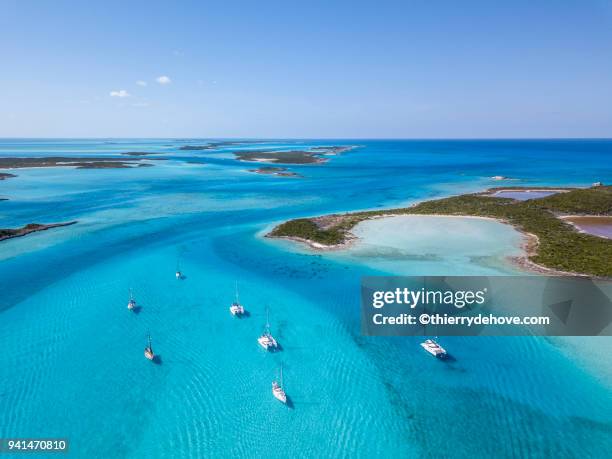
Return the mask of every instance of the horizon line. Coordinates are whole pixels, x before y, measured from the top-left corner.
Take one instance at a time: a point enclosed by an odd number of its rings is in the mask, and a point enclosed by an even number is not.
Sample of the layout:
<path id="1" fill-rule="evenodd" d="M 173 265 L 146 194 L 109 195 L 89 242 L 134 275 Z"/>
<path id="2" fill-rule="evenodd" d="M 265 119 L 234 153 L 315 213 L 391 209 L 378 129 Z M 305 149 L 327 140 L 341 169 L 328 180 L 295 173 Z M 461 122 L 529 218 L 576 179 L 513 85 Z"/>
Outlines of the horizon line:
<path id="1" fill-rule="evenodd" d="M 53 136 L 16 137 L 0 136 L 0 140 L 61 140 L 65 139 L 86 140 L 138 140 L 142 139 L 159 140 L 263 140 L 369 140 L 391 140 L 424 141 L 471 140 L 574 140 L 612 140 L 612 137 L 514 137 L 208 137 L 188 136 L 166 137 L 146 137 L 138 136 L 134 137 L 120 136 L 116 137 L 110 136 L 77 136 L 73 137 Z"/>

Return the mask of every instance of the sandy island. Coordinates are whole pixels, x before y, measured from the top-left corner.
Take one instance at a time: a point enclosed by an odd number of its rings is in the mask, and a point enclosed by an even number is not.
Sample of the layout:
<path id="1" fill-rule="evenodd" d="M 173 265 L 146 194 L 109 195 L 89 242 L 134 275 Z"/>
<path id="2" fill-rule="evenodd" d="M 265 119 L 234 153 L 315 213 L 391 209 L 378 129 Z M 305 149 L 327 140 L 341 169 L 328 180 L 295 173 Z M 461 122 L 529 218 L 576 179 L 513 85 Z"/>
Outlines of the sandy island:
<path id="1" fill-rule="evenodd" d="M 293 178 L 304 177 L 296 172 L 289 171 L 287 168 L 281 167 L 265 166 L 257 169 L 251 169 L 247 170 L 254 173 L 266 175 L 270 175 L 284 177 L 295 177 Z"/>
<path id="2" fill-rule="evenodd" d="M 146 156 L 156 155 L 165 154 L 165 152 L 147 152 L 133 151 L 129 151 L 131 152 L 127 152 L 121 153 L 121 155 L 137 157 Z"/>
<path id="3" fill-rule="evenodd" d="M 0 241 L 12 238 L 20 237 L 36 232 L 43 231 L 54 228 L 68 226 L 72 225 L 77 223 L 77 221 L 66 222 L 49 224 L 43 224 L 31 223 L 24 226 L 20 228 L 14 229 L 0 229 Z"/>

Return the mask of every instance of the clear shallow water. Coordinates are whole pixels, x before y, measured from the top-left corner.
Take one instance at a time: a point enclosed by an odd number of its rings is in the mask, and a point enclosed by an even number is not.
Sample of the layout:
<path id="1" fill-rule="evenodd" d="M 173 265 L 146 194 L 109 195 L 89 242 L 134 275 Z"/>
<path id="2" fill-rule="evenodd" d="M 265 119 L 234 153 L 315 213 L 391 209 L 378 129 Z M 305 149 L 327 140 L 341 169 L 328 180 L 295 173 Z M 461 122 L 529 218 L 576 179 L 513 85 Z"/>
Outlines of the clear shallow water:
<path id="1" fill-rule="evenodd" d="M 449 230 L 423 223 L 419 228 L 420 245 L 409 247 L 415 233 L 383 250 L 379 239 L 362 253 L 313 253 L 295 244 L 261 238 L 263 230 L 288 218 L 346 210 L 394 206 L 498 185 L 487 177 L 502 175 L 520 178 L 520 185 L 579 186 L 612 179 L 612 141 L 285 141 L 244 145 L 239 148 L 298 148 L 311 145 L 358 144 L 362 147 L 319 166 L 290 166 L 305 179 L 263 176 L 246 172 L 252 166 L 232 160 L 231 148 L 199 152 L 178 151 L 177 146 L 203 142 L 167 140 L 8 140 L 0 142 L 0 155 L 113 155 L 127 150 L 164 152 L 155 167 L 126 170 L 17 169 L 18 177 L 0 183 L 0 227 L 78 219 L 79 224 L 0 243 L 0 436 L 60 436 L 70 438 L 73 457 L 232 457 L 461 456 L 602 457 L 612 446 L 612 410 L 609 359 L 589 359 L 612 345 L 609 339 L 556 340 L 540 338 L 443 338 L 457 361 L 443 364 L 420 350 L 417 339 L 367 339 L 359 336 L 359 277 L 368 274 L 486 274 L 514 272 L 502 259 L 517 248 L 514 231 L 495 223 L 495 241 L 482 221 L 466 223 L 451 234 L 466 236 L 437 244 L 427 234 Z M 266 355 L 255 343 L 265 321 L 265 304 L 270 306 L 272 327 L 284 351 Z M 287 410 L 271 396 L 270 385 L 281 362 L 293 409 Z M 235 279 L 240 281 L 241 298 L 252 317 L 233 321 L 228 310 Z M 148 330 L 163 364 L 153 367 L 142 355 Z M 143 308 L 138 316 L 125 309 L 130 287 Z M 187 277 L 183 282 L 173 279 L 177 261 Z M 479 244 L 499 251 L 480 251 Z"/>
<path id="2" fill-rule="evenodd" d="M 355 227 L 352 233 L 359 238 L 348 250 L 340 253 L 339 257 L 344 257 L 381 270 L 398 275 L 416 276 L 433 271 L 451 271 L 458 266 L 463 266 L 462 275 L 500 275 L 520 272 L 509 263 L 509 258 L 520 255 L 523 236 L 511 227 L 490 219 L 474 218 L 409 215 L 364 221 Z"/>
<path id="3" fill-rule="evenodd" d="M 524 200 L 535 199 L 550 196 L 557 193 L 556 191 L 499 191 L 494 194 L 495 197 L 505 198 L 509 198 L 523 201 Z"/>

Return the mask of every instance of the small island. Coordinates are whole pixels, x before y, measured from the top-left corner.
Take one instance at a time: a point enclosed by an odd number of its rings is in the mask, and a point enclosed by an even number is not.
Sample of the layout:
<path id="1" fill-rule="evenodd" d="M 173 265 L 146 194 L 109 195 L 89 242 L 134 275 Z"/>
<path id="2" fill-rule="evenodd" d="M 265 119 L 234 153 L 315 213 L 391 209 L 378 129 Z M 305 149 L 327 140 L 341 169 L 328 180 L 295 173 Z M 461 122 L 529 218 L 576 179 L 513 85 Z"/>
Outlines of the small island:
<path id="1" fill-rule="evenodd" d="M 255 150 L 235 151 L 234 154 L 239 161 L 254 162 L 292 164 L 320 164 L 328 161 L 325 155 L 337 155 L 356 148 L 356 146 L 325 146 L 323 147 L 314 147 L 308 150 L 272 151 Z"/>
<path id="2" fill-rule="evenodd" d="M 284 177 L 301 177 L 303 176 L 295 172 L 290 171 L 286 168 L 282 167 L 264 166 L 257 169 L 250 169 L 247 171 L 260 174 L 277 176 Z"/>
<path id="3" fill-rule="evenodd" d="M 513 226 L 528 237 L 524 246 L 526 256 L 516 261 L 524 268 L 542 272 L 607 277 L 612 277 L 612 240 L 578 231 L 574 226 L 560 218 L 569 214 L 585 216 L 612 216 L 612 186 L 599 186 L 583 189 L 565 188 L 554 188 L 563 191 L 546 197 L 527 200 L 494 197 L 490 192 L 463 195 L 423 202 L 410 207 L 339 214 L 291 220 L 276 226 L 266 237 L 287 238 L 306 243 L 317 249 L 340 249 L 356 237 L 349 231 L 358 223 L 367 219 L 401 215 L 428 215 L 471 216 L 492 218 Z"/>
<path id="4" fill-rule="evenodd" d="M 16 175 L 8 173 L 0 173 L 0 180 L 4 180 L 9 178 L 13 178 L 17 176 Z"/>
<path id="5" fill-rule="evenodd" d="M 490 177 L 491 180 L 500 181 L 505 181 L 514 180 L 518 180 L 513 178 L 501 175 L 498 175 Z"/>
<path id="6" fill-rule="evenodd" d="M 210 142 L 205 145 L 186 145 L 179 147 L 179 150 L 188 151 L 193 151 L 208 150 L 231 146 L 236 146 L 244 144 L 264 143 L 268 141 L 218 141 L 216 142 Z"/>
<path id="7" fill-rule="evenodd" d="M 209 145 L 198 146 L 194 145 L 186 145 L 178 148 L 179 150 L 186 151 L 197 151 L 214 149 L 216 147 Z"/>
<path id="8" fill-rule="evenodd" d="M 121 153 L 121 155 L 137 157 L 146 156 L 156 155 L 163 154 L 163 152 L 154 152 L 156 153 L 150 152 L 149 152 L 129 151 L 131 152 L 127 152 Z"/>
<path id="9" fill-rule="evenodd" d="M 580 188 L 572 187 L 561 187 L 539 186 L 508 186 L 504 187 L 500 186 L 501 187 L 495 187 L 489 188 L 482 192 L 476 194 L 485 195 L 494 195 L 500 191 L 525 192 L 550 191 L 555 192 L 564 192 L 574 190 Z"/>
<path id="10" fill-rule="evenodd" d="M 147 167 L 153 166 L 149 163 L 143 163 L 141 159 L 125 159 L 102 157 L 2 157 L 0 160 L 0 169 L 32 168 L 41 167 L 73 167 L 79 169 L 97 169 L 120 168 Z"/>
<path id="11" fill-rule="evenodd" d="M 312 152 L 328 155 L 338 155 L 356 148 L 356 146 L 317 146 L 319 147 L 314 147 L 309 150 Z"/>
<path id="12" fill-rule="evenodd" d="M 20 237 L 36 232 L 47 230 L 53 228 L 68 226 L 72 225 L 77 223 L 77 221 L 72 221 L 68 222 L 47 224 L 30 223 L 20 228 L 12 229 L 0 229 L 0 241 L 11 238 Z"/>

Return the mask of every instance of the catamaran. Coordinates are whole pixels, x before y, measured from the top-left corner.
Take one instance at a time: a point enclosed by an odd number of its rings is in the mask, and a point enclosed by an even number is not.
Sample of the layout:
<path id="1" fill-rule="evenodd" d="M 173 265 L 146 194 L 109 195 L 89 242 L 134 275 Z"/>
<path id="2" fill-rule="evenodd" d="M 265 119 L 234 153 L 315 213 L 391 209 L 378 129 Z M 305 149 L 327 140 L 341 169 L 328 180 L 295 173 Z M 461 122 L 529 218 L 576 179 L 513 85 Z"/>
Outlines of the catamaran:
<path id="1" fill-rule="evenodd" d="M 278 348 L 278 344 L 274 337 L 270 334 L 270 327 L 268 315 L 268 310 L 266 307 L 266 313 L 267 319 L 263 334 L 258 338 L 259 344 L 266 350 L 275 350 Z"/>
<path id="2" fill-rule="evenodd" d="M 281 364 L 280 371 L 280 384 L 276 381 L 272 381 L 272 392 L 275 398 L 282 402 L 286 404 L 287 402 L 287 397 L 285 392 L 283 388 L 283 377 L 282 366 Z"/>
<path id="3" fill-rule="evenodd" d="M 154 350 L 153 352 L 150 334 L 148 334 L 148 344 L 146 348 L 145 346 L 144 352 L 144 356 L 149 360 L 153 361 L 155 357 Z"/>
<path id="4" fill-rule="evenodd" d="M 447 353 L 445 349 L 438 344 L 434 339 L 426 339 L 421 345 L 426 351 L 438 358 L 443 359 L 447 357 Z"/>
<path id="5" fill-rule="evenodd" d="M 128 309 L 133 311 L 136 307 L 136 302 L 133 297 L 132 289 L 130 289 L 130 298 L 128 302 L 127 307 Z"/>
<path id="6" fill-rule="evenodd" d="M 230 307 L 230 311 L 233 316 L 240 317 L 245 314 L 245 310 L 243 306 L 240 304 L 239 300 L 238 285 L 236 281 L 235 292 L 235 300 Z"/>

